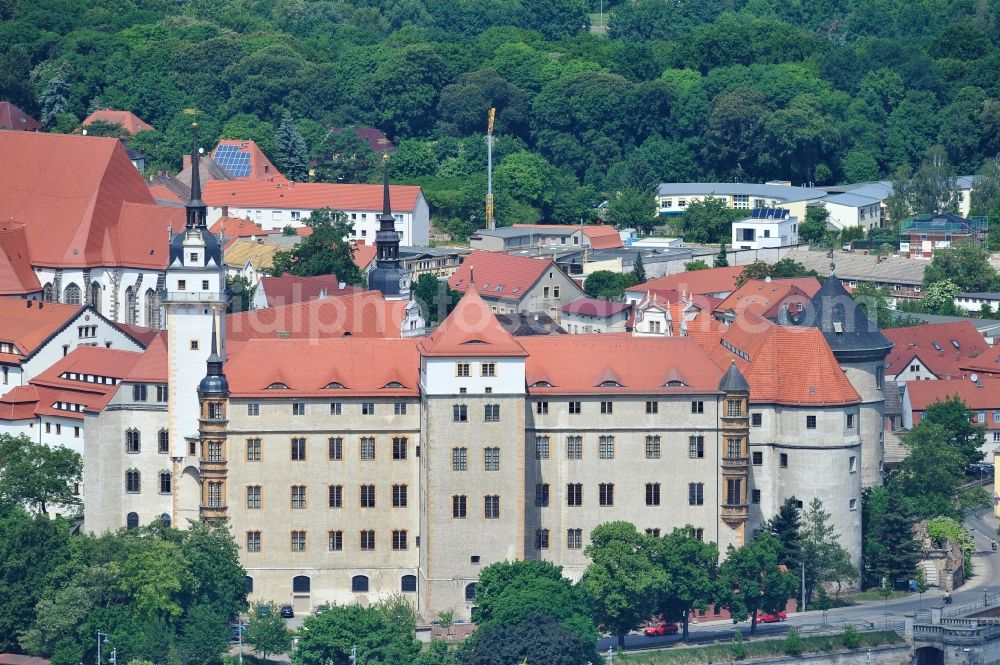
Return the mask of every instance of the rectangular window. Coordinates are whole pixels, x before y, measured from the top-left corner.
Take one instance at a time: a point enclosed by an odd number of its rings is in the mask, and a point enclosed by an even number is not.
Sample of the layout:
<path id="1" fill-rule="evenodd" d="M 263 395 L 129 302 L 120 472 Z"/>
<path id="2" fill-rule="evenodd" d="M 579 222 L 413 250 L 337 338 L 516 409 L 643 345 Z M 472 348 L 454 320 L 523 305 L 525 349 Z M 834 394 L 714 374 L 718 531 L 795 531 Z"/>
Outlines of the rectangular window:
<path id="1" fill-rule="evenodd" d="M 658 414 L 658 401 L 646 401 L 645 406 L 647 414 Z"/>
<path id="2" fill-rule="evenodd" d="M 261 552 L 261 535 L 260 531 L 247 531 L 246 548 L 248 552 Z"/>
<path id="3" fill-rule="evenodd" d="M 757 489 L 753 489 L 751 495 L 752 493 L 752 504 L 760 504 L 761 498 L 761 491 Z"/>
<path id="4" fill-rule="evenodd" d="M 260 407 L 259 403 L 247 403 L 247 416 L 259 416 L 259 407 Z"/>
<path id="5" fill-rule="evenodd" d="M 202 290 L 208 290 L 209 288 L 209 281 L 207 280 L 202 280 Z"/>
<path id="6" fill-rule="evenodd" d="M 375 486 L 371 484 L 360 486 L 360 508 L 375 508 Z"/>
<path id="7" fill-rule="evenodd" d="M 342 415 L 342 403 L 335 402 L 330 404 L 330 415 Z"/>
<path id="8" fill-rule="evenodd" d="M 292 415 L 298 416 L 305 415 L 305 403 L 301 402 L 292 402 Z"/>
<path id="9" fill-rule="evenodd" d="M 699 414 L 704 412 L 704 401 L 691 401 L 691 413 Z"/>
<path id="10" fill-rule="evenodd" d="M 404 402 L 396 402 L 394 405 L 394 415 L 398 416 L 407 414 L 407 404 Z"/>
<path id="11" fill-rule="evenodd" d="M 360 456 L 361 460 L 375 460 L 375 437 L 360 437 Z"/>
<path id="12" fill-rule="evenodd" d="M 538 483 L 535 488 L 535 507 L 547 507 L 549 504 L 549 484 L 545 483 Z"/>
<path id="13" fill-rule="evenodd" d="M 847 414 L 846 419 L 846 425 L 847 429 L 853 429 L 854 427 L 854 415 L 852 414 Z"/>
<path id="14" fill-rule="evenodd" d="M 293 530 L 291 533 L 291 551 L 296 552 L 301 552 L 306 550 L 306 532 L 303 530 Z"/>
<path id="15" fill-rule="evenodd" d="M 751 423 L 752 427 L 762 427 L 762 413 L 752 413 L 751 416 Z"/>
<path id="16" fill-rule="evenodd" d="M 484 407 L 484 420 L 487 422 L 498 422 L 500 419 L 500 404 L 486 404 Z"/>
<path id="17" fill-rule="evenodd" d="M 613 436 L 601 436 L 599 439 L 599 455 L 600 459 L 613 459 L 615 455 L 614 446 L 615 444 Z"/>
<path id="18" fill-rule="evenodd" d="M 467 514 L 467 496 L 463 495 L 452 495 L 453 503 L 453 518 L 465 518 Z"/>
<path id="19" fill-rule="evenodd" d="M 806 417 L 806 425 L 807 429 L 815 429 L 817 422 L 815 415 L 810 415 Z"/>
<path id="20" fill-rule="evenodd" d="M 291 461 L 304 461 L 306 458 L 306 438 L 292 438 L 290 443 Z"/>
<path id="21" fill-rule="evenodd" d="M 392 487 L 392 503 L 393 507 L 407 507 L 408 487 L 404 484 L 394 484 Z"/>
<path id="22" fill-rule="evenodd" d="M 467 422 L 468 420 L 467 405 L 457 405 L 453 405 L 453 422 Z"/>
<path id="23" fill-rule="evenodd" d="M 614 505 L 614 483 L 599 483 L 599 506 L 609 507 Z"/>
<path id="24" fill-rule="evenodd" d="M 696 539 L 700 541 L 704 541 L 704 529 L 702 528 L 695 528 L 694 531 L 694 535 Z"/>
<path id="25" fill-rule="evenodd" d="M 559 298 L 560 296 L 560 287 L 558 286 L 554 286 L 553 289 L 553 297 L 555 298 Z"/>
<path id="26" fill-rule="evenodd" d="M 407 530 L 392 530 L 392 550 L 406 550 L 408 546 L 407 539 Z"/>
<path id="27" fill-rule="evenodd" d="M 996 423 L 1000 423 L 1000 410 L 994 410 L 993 413 L 993 421 Z"/>
<path id="28" fill-rule="evenodd" d="M 763 455 L 762 451 L 753 451 L 751 454 L 752 464 L 755 466 L 761 466 L 763 463 Z"/>
<path id="29" fill-rule="evenodd" d="M 569 413 L 572 415 L 579 415 L 581 412 L 581 401 L 569 401 Z"/>
<path id="30" fill-rule="evenodd" d="M 696 459 L 704 458 L 704 436 L 699 435 L 695 436 L 689 436 L 689 458 Z"/>
<path id="31" fill-rule="evenodd" d="M 727 438 L 727 458 L 738 458 L 742 457 L 742 450 L 741 439 L 737 438 Z"/>
<path id="32" fill-rule="evenodd" d="M 550 533 L 548 529 L 537 529 L 535 536 L 535 548 L 539 550 L 549 549 L 549 535 Z"/>
<path id="33" fill-rule="evenodd" d="M 741 401 L 737 400 L 727 400 L 727 417 L 737 417 L 742 415 L 742 405 Z"/>
<path id="34" fill-rule="evenodd" d="M 728 478 L 726 481 L 726 505 L 742 505 L 742 480 L 735 478 Z"/>
<path id="35" fill-rule="evenodd" d="M 328 504 L 329 508 L 343 508 L 343 485 L 330 485 L 328 488 Z"/>
<path id="36" fill-rule="evenodd" d="M 500 519 L 500 497 L 497 495 L 488 495 L 484 497 L 484 519 Z"/>
<path id="37" fill-rule="evenodd" d="M 261 509 L 261 486 L 247 486 L 246 503 L 248 509 Z"/>
<path id="38" fill-rule="evenodd" d="M 481 363 L 481 377 L 496 377 L 496 367 L 495 363 L 490 362 L 488 363 Z"/>
<path id="39" fill-rule="evenodd" d="M 328 551 L 343 551 L 343 531 L 339 530 L 332 530 L 328 532 Z"/>
<path id="40" fill-rule="evenodd" d="M 782 468 L 788 468 L 788 453 L 780 453 L 779 458 L 779 466 Z"/>
<path id="41" fill-rule="evenodd" d="M 660 483 L 646 483 L 645 489 L 646 505 L 649 506 L 660 506 Z"/>
<path id="42" fill-rule="evenodd" d="M 576 528 L 567 529 L 567 549 L 582 549 L 582 529 Z"/>
<path id="43" fill-rule="evenodd" d="M 500 465 L 500 447 L 488 447 L 484 449 L 484 469 L 487 471 L 499 471 Z"/>
<path id="44" fill-rule="evenodd" d="M 246 452 L 246 459 L 249 461 L 261 461 L 261 438 L 250 438 L 246 440 L 247 447 Z"/>
<path id="45" fill-rule="evenodd" d="M 456 376 L 461 377 L 470 377 L 470 363 L 456 363 Z"/>
<path id="46" fill-rule="evenodd" d="M 393 451 L 392 456 L 393 460 L 403 460 L 407 459 L 408 440 L 407 437 L 394 437 L 392 441 Z"/>
<path id="47" fill-rule="evenodd" d="M 548 414 L 548 410 L 549 406 L 548 402 L 536 402 L 536 414 L 541 415 Z"/>
<path id="48" fill-rule="evenodd" d="M 133 386 L 133 401 L 147 401 L 147 386 L 143 384 L 138 384 Z"/>
<path id="49" fill-rule="evenodd" d="M 454 471 L 463 471 L 467 470 L 467 448 L 463 447 L 457 447 L 452 449 L 452 467 Z"/>
<path id="50" fill-rule="evenodd" d="M 374 415 L 375 407 L 374 403 L 370 402 L 363 402 L 361 406 L 362 406 L 362 415 Z"/>
<path id="51" fill-rule="evenodd" d="M 986 422 L 984 421 L 986 421 L 985 411 L 978 411 L 977 414 L 977 422 L 981 424 Z"/>
<path id="52" fill-rule="evenodd" d="M 645 531 L 646 535 L 656 537 L 660 537 L 661 533 L 661 529 L 657 528 L 646 528 Z"/>
<path id="53" fill-rule="evenodd" d="M 328 457 L 330 461 L 339 461 L 343 460 L 343 437 L 330 437 L 328 440 Z"/>
<path id="54" fill-rule="evenodd" d="M 535 458 L 539 460 L 545 459 L 549 459 L 550 447 L 550 440 L 548 436 L 536 436 L 535 447 Z"/>
<path id="55" fill-rule="evenodd" d="M 849 461 L 849 472 L 854 474 L 857 470 L 857 460 L 856 456 L 850 456 Z"/>
<path id="56" fill-rule="evenodd" d="M 306 490 L 305 486 L 295 485 L 291 487 L 291 509 L 306 509 Z"/>
<path id="57" fill-rule="evenodd" d="M 609 401 L 601 401 L 601 414 L 613 414 L 613 402 Z"/>
<path id="58" fill-rule="evenodd" d="M 360 549 L 366 551 L 371 551 L 375 549 L 375 530 L 362 530 L 360 533 Z"/>
<path id="59" fill-rule="evenodd" d="M 658 435 L 647 435 L 645 443 L 645 455 L 646 459 L 660 459 L 661 455 L 661 437 Z"/>
<path id="60" fill-rule="evenodd" d="M 543 288 L 543 298 L 548 299 L 550 291 L 550 287 L 546 286 L 544 287 Z"/>
<path id="61" fill-rule="evenodd" d="M 849 509 L 853 511 L 853 510 L 857 510 L 857 499 L 853 498 L 849 500 Z"/>
<path id="62" fill-rule="evenodd" d="M 704 483 L 689 483 L 689 494 L 688 499 L 689 505 L 704 505 Z"/>
<path id="63" fill-rule="evenodd" d="M 567 506 L 577 507 L 582 506 L 583 496 L 583 485 L 580 483 L 567 484 Z"/>
<path id="64" fill-rule="evenodd" d="M 575 459 L 577 460 L 582 459 L 582 436 L 575 435 L 567 436 L 567 459 Z"/>

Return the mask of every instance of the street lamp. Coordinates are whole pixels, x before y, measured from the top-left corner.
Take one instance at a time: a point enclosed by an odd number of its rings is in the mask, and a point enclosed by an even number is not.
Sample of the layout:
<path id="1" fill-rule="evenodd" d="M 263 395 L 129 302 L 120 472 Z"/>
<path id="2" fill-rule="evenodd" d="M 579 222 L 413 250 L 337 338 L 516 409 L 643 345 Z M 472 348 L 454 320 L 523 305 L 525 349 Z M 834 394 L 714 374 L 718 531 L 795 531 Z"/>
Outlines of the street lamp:
<path id="1" fill-rule="evenodd" d="M 96 665 L 101 665 L 101 649 L 102 643 L 107 643 L 108 639 L 108 634 L 97 630 L 97 658 Z"/>

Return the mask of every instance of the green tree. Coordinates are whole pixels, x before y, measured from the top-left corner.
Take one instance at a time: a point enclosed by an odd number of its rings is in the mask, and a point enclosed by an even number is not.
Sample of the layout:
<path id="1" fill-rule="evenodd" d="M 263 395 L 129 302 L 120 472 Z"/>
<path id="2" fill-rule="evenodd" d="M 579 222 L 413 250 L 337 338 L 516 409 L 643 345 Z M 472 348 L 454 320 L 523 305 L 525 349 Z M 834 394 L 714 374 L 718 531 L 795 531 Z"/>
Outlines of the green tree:
<path id="1" fill-rule="evenodd" d="M 761 260 L 757 260 L 752 263 L 747 265 L 737 278 L 736 285 L 740 286 L 748 280 L 763 280 L 772 275 L 772 266 Z"/>
<path id="2" fill-rule="evenodd" d="M 0 504 L 17 505 L 46 514 L 50 505 L 74 506 L 80 504 L 80 499 L 73 487 L 82 479 L 82 461 L 78 453 L 62 446 L 53 446 L 33 441 L 25 435 L 0 434 Z"/>
<path id="3" fill-rule="evenodd" d="M 590 274 L 584 282 L 584 290 L 587 295 L 593 298 L 615 301 L 620 301 L 624 298 L 625 282 L 625 278 L 623 274 L 605 270 L 598 270 Z"/>
<path id="4" fill-rule="evenodd" d="M 350 665 L 352 648 L 356 648 L 358 662 L 389 665 L 413 662 L 420 650 L 420 644 L 413 638 L 416 621 L 416 617 L 407 600 L 396 595 L 365 609 L 359 605 L 343 606 L 331 606 L 321 613 L 307 618 L 297 646 L 292 655 L 292 665 Z"/>
<path id="5" fill-rule="evenodd" d="M 41 109 L 41 122 L 48 130 L 54 127 L 58 116 L 69 113 L 68 99 L 69 87 L 61 69 L 51 78 L 39 98 L 39 102 Z"/>
<path id="6" fill-rule="evenodd" d="M 798 569 L 802 559 L 802 540 L 800 532 L 803 520 L 796 496 L 792 496 L 785 499 L 777 513 L 765 523 L 764 529 L 773 536 L 779 544 L 778 563 L 784 565 L 790 569 Z"/>
<path id="7" fill-rule="evenodd" d="M 967 574 L 971 573 L 972 565 L 972 560 L 977 548 L 975 541 L 972 535 L 961 522 L 953 518 L 944 516 L 939 516 L 928 520 L 927 531 L 935 546 L 944 549 L 949 541 L 957 546 L 964 556 L 964 563 Z M 918 568 L 918 574 L 922 571 Z"/>
<path id="8" fill-rule="evenodd" d="M 340 280 L 349 284 L 363 284 L 362 273 L 354 261 L 354 248 L 349 239 L 353 234 L 353 225 L 342 212 L 324 208 L 313 212 L 305 223 L 313 232 L 291 250 L 276 252 L 273 258 L 271 271 L 273 275 L 290 274 L 306 276 L 321 275 L 336 275 Z"/>
<path id="9" fill-rule="evenodd" d="M 728 208 L 725 202 L 713 196 L 709 196 L 704 199 L 691 202 L 681 216 L 680 223 L 685 242 L 703 244 L 720 243 L 731 237 L 731 223 L 745 217 L 745 212 Z"/>
<path id="10" fill-rule="evenodd" d="M 726 244 L 722 243 L 720 246 L 720 250 L 713 260 L 713 267 L 727 267 L 729 266 L 726 250 Z"/>
<path id="11" fill-rule="evenodd" d="M 219 662 L 219 656 L 228 650 L 228 634 L 227 625 L 228 617 L 219 613 L 214 606 L 206 604 L 197 604 L 187 609 L 182 619 L 178 633 L 178 651 L 185 662 L 194 665 L 213 665 Z"/>
<path id="12" fill-rule="evenodd" d="M 947 151 L 944 146 L 936 145 L 929 150 L 926 157 L 914 175 L 909 190 L 911 210 L 917 213 L 958 213 L 958 190 L 954 170 L 949 163 Z"/>
<path id="13" fill-rule="evenodd" d="M 262 120 L 255 115 L 243 113 L 232 117 L 223 125 L 219 139 L 232 139 L 253 140 L 262 151 L 269 157 L 278 155 L 275 129 L 272 123 Z"/>
<path id="14" fill-rule="evenodd" d="M 696 259 L 698 260 L 691 261 L 684 264 L 685 268 L 685 271 L 689 271 L 704 270 L 711 268 L 705 261 L 701 259 Z"/>
<path id="15" fill-rule="evenodd" d="M 971 243 L 960 243 L 954 246 L 936 250 L 932 260 L 924 272 L 924 287 L 946 280 L 953 282 L 961 292 L 982 292 L 992 290 L 998 283 L 997 272 L 989 263 L 986 253 L 979 247 Z"/>
<path id="16" fill-rule="evenodd" d="M 920 423 L 902 437 L 902 442 L 908 452 L 893 480 L 893 487 L 908 505 L 910 512 L 919 518 L 928 518 L 938 515 L 957 515 L 954 503 L 959 488 L 964 482 L 965 460 L 959 450 L 944 443 L 948 433 L 942 426 L 930 423 Z"/>
<path id="17" fill-rule="evenodd" d="M 805 220 L 800 224 L 798 233 L 800 241 L 806 242 L 811 244 L 822 240 L 825 236 L 827 229 L 827 225 L 829 218 L 829 212 L 825 206 L 819 205 L 807 207 Z"/>
<path id="18" fill-rule="evenodd" d="M 972 423 L 969 417 L 969 408 L 956 394 L 939 400 L 928 406 L 919 424 L 925 423 L 940 425 L 946 434 L 944 441 L 959 452 L 965 464 L 969 465 L 981 461 L 983 457 L 982 449 L 985 443 L 985 426 Z"/>
<path id="19" fill-rule="evenodd" d="M 901 493 L 885 487 L 872 487 L 862 491 L 862 530 L 864 577 L 865 585 L 872 586 L 880 584 L 883 577 L 887 577 L 891 580 L 911 578 L 920 557 L 920 545 L 915 538 L 913 530 L 915 521 L 905 500 Z"/>
<path id="20" fill-rule="evenodd" d="M 920 303 L 924 310 L 934 314 L 955 316 L 965 314 L 955 304 L 955 298 L 962 290 L 950 279 L 943 280 L 931 283 L 924 290 L 924 296 Z"/>
<path id="21" fill-rule="evenodd" d="M 695 537 L 694 529 L 690 524 L 675 529 L 659 542 L 658 561 L 669 576 L 669 582 L 662 590 L 657 601 L 657 608 L 666 620 L 682 622 L 682 634 L 684 641 L 688 640 L 690 612 L 695 609 L 705 611 L 709 605 L 717 601 L 719 594 L 718 565 L 719 552 L 717 544 L 703 541 Z"/>
<path id="22" fill-rule="evenodd" d="M 804 265 L 787 257 L 776 262 L 771 266 L 770 275 L 772 278 L 779 279 L 809 277 L 818 277 L 816 271 L 806 269 Z"/>
<path id="23" fill-rule="evenodd" d="M 740 548 L 728 547 L 726 557 L 720 567 L 720 578 L 723 600 L 722 605 L 730 611 L 734 623 L 750 618 L 752 635 L 756 633 L 758 613 L 762 611 L 775 613 L 784 610 L 787 601 L 795 592 L 797 585 L 794 573 L 782 571 L 778 559 L 782 544 L 773 536 L 765 530 L 754 540 Z"/>
<path id="24" fill-rule="evenodd" d="M 804 644 L 802 639 L 794 628 L 789 628 L 789 629 L 782 645 L 783 650 L 787 655 L 796 656 L 800 655 L 804 649 Z"/>
<path id="25" fill-rule="evenodd" d="M 427 324 L 435 323 L 444 319 L 454 309 L 461 297 L 460 293 L 449 287 L 447 281 L 441 280 L 433 275 L 425 274 L 420 276 L 414 284 L 412 290 L 413 297 L 420 305 Z"/>
<path id="26" fill-rule="evenodd" d="M 123 139 L 127 139 L 131 138 L 132 134 L 120 124 L 97 120 L 83 128 L 86 132 L 88 136 L 103 137 L 109 137 Z"/>
<path id="27" fill-rule="evenodd" d="M 241 274 L 237 274 L 226 278 L 227 298 L 228 296 L 227 312 L 231 313 L 247 311 L 251 308 L 258 284 L 252 284 L 248 278 Z"/>
<path id="28" fill-rule="evenodd" d="M 601 524 L 591 532 L 591 541 L 584 553 L 592 562 L 584 573 L 581 583 L 593 600 L 597 621 L 618 637 L 618 646 L 624 646 L 624 636 L 652 614 L 655 609 L 659 591 L 670 582 L 667 572 L 655 562 L 657 543 L 655 539 L 638 532 L 633 524 L 619 521 Z"/>
<path id="29" fill-rule="evenodd" d="M 572 631 L 547 614 L 528 614 L 524 620 L 515 624 L 493 624 L 479 627 L 462 649 L 461 658 L 462 665 L 491 665 L 533 662 L 557 665 L 580 665 L 594 659 L 594 649 Z"/>
<path id="30" fill-rule="evenodd" d="M 637 285 L 647 282 L 647 277 L 641 251 L 637 253 L 633 266 L 632 274 Z"/>
<path id="31" fill-rule="evenodd" d="M 308 148 L 305 141 L 294 125 L 291 115 L 287 111 L 282 114 L 280 123 L 276 133 L 276 152 L 281 170 L 288 179 L 297 182 L 304 182 L 308 180 Z"/>
<path id="32" fill-rule="evenodd" d="M 655 197 L 647 191 L 639 189 L 626 189 L 612 196 L 609 201 L 607 215 L 610 222 L 621 228 L 637 228 L 640 232 L 648 234 L 652 232 L 657 222 Z"/>
<path id="33" fill-rule="evenodd" d="M 291 640 L 285 621 L 280 615 L 280 609 L 277 604 L 272 601 L 259 601 L 251 604 L 248 618 L 246 622 L 246 631 L 245 642 L 249 645 L 266 660 L 269 656 L 283 653 L 290 648 Z"/>
<path id="34" fill-rule="evenodd" d="M 801 541 L 801 558 L 804 563 L 805 595 L 807 607 L 815 594 L 827 584 L 836 583 L 839 590 L 842 583 L 857 580 L 858 572 L 851 562 L 849 553 L 839 545 L 839 536 L 830 522 L 831 514 L 824 511 L 822 502 L 815 497 L 803 513 L 800 531 Z"/>

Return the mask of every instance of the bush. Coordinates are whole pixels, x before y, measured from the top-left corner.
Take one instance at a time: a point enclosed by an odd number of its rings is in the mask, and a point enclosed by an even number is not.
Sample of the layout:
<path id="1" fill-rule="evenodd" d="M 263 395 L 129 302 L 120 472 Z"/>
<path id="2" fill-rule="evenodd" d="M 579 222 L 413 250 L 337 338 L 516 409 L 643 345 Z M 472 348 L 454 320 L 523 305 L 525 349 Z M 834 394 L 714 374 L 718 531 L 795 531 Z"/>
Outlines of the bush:
<path id="1" fill-rule="evenodd" d="M 789 655 L 800 655 L 804 649 L 804 645 L 802 639 L 794 628 L 789 628 L 787 635 L 783 643 L 783 651 Z"/>
<path id="2" fill-rule="evenodd" d="M 843 645 L 847 648 L 854 649 L 859 647 L 861 639 L 859 631 L 852 625 L 846 625 L 843 630 L 842 639 Z"/>
<path id="3" fill-rule="evenodd" d="M 742 632 L 736 631 L 732 639 L 730 647 L 734 659 L 741 660 L 747 656 L 747 649 L 745 644 L 744 644 Z"/>

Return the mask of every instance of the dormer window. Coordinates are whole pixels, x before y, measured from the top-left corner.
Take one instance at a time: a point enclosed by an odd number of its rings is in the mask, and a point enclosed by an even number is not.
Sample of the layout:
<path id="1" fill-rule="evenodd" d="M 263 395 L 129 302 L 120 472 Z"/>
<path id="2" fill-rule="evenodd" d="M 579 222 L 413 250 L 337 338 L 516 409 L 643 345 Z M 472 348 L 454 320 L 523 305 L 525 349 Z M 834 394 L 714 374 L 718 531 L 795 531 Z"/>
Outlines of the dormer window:
<path id="1" fill-rule="evenodd" d="M 281 382 L 275 382 L 266 387 L 267 390 L 281 390 L 288 389 L 287 385 Z"/>
<path id="2" fill-rule="evenodd" d="M 404 388 L 403 384 L 396 381 L 392 381 L 388 383 L 382 388 L 389 389 L 400 389 Z"/>
<path id="3" fill-rule="evenodd" d="M 531 387 L 535 388 L 542 387 L 552 387 L 551 383 L 547 381 L 538 381 L 534 383 Z"/>
<path id="4" fill-rule="evenodd" d="M 324 389 L 345 389 L 344 385 L 337 381 L 333 381 L 324 386 Z"/>
<path id="5" fill-rule="evenodd" d="M 600 383 L 598 387 L 624 387 L 619 382 L 612 380 L 608 380 Z"/>
<path id="6" fill-rule="evenodd" d="M 197 263 L 199 260 L 199 255 L 197 252 L 193 252 L 189 254 L 189 260 L 193 263 Z"/>
<path id="7" fill-rule="evenodd" d="M 685 383 L 679 380 L 672 380 L 665 383 L 666 387 L 685 387 L 686 385 Z"/>

